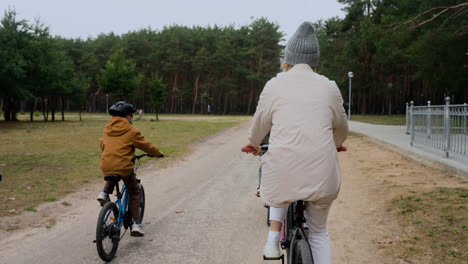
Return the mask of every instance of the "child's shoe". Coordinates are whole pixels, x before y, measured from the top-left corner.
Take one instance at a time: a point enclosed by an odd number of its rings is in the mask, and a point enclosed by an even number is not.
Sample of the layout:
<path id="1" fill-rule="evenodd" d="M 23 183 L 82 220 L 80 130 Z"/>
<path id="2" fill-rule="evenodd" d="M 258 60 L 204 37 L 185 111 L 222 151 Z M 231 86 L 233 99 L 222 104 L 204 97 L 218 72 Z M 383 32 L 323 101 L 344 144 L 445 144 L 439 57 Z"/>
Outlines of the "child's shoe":
<path id="1" fill-rule="evenodd" d="M 131 235 L 133 236 L 140 237 L 144 236 L 144 232 L 142 226 L 137 221 L 133 221 L 133 223 L 131 227 Z"/>
<path id="2" fill-rule="evenodd" d="M 101 191 L 98 196 L 97 199 L 97 201 L 102 205 L 100 206 L 104 206 L 106 203 L 110 202 L 109 194 L 103 191 Z"/>

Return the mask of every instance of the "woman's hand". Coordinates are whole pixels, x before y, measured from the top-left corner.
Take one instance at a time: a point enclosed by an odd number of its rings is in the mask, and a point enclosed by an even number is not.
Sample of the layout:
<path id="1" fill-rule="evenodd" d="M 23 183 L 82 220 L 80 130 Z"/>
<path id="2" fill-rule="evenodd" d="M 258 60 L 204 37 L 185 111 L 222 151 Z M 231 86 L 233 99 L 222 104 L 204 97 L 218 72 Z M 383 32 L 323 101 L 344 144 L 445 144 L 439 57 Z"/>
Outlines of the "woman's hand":
<path id="1" fill-rule="evenodd" d="M 243 148 L 241 149 L 245 152 L 250 153 L 254 155 L 259 155 L 261 151 L 261 150 L 260 146 L 254 146 L 254 145 L 250 143 L 248 144 Z"/>

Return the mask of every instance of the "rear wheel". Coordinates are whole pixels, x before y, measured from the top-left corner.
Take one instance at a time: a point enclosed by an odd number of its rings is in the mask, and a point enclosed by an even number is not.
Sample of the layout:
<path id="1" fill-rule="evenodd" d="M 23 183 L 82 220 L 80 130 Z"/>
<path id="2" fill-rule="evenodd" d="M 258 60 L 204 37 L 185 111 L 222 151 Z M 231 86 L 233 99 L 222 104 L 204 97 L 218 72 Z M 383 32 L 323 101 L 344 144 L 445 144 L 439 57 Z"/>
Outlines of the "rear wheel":
<path id="1" fill-rule="evenodd" d="M 289 263 L 300 264 L 314 264 L 313 259 L 311 251 L 309 244 L 305 240 L 301 239 L 302 240 L 297 241 L 297 243 L 294 243 L 292 250 L 292 254 L 293 254 L 290 259 L 292 261 Z"/>
<path id="2" fill-rule="evenodd" d="M 145 193 L 144 188 L 142 184 L 139 184 L 140 194 L 140 210 L 139 219 L 138 219 L 140 224 L 142 224 L 144 215 L 145 207 Z"/>
<path id="3" fill-rule="evenodd" d="M 294 221 L 294 211 L 293 213 L 294 208 L 293 204 L 290 204 L 287 211 L 285 227 L 285 239 L 290 243 L 286 250 L 288 258 L 289 259 L 291 254 L 293 233 L 294 227 L 293 223 Z"/>
<path id="4" fill-rule="evenodd" d="M 118 215 L 119 215 L 117 206 L 113 203 L 109 202 L 102 208 L 98 218 L 97 226 L 96 231 L 96 240 L 97 250 L 99 255 L 101 259 L 108 262 L 113 259 L 116 253 L 120 239 L 120 230 L 117 226 Z"/>

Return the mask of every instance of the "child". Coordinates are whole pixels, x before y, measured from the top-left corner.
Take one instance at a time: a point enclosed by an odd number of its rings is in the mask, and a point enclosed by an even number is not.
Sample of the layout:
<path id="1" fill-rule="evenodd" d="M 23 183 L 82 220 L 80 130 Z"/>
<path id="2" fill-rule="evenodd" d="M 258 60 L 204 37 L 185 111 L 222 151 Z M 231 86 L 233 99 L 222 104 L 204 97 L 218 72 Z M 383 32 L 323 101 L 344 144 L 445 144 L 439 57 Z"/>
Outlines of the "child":
<path id="1" fill-rule="evenodd" d="M 141 224 L 138 222 L 139 214 L 140 193 L 135 175 L 133 171 L 134 165 L 132 159 L 136 148 L 140 149 L 149 154 L 156 157 L 162 157 L 163 153 L 153 144 L 146 139 L 132 124 L 133 113 L 137 112 L 133 105 L 120 100 L 109 108 L 112 117 L 108 122 L 104 130 L 104 134 L 100 141 L 100 146 L 102 153 L 100 163 L 100 167 L 105 175 L 114 174 L 120 175 L 128 189 L 129 195 L 129 209 L 132 220 L 131 232 L 132 236 L 143 236 L 144 234 Z M 103 205 L 110 201 L 109 194 L 113 192 L 114 183 L 106 181 L 102 192 L 98 195 L 97 200 Z"/>

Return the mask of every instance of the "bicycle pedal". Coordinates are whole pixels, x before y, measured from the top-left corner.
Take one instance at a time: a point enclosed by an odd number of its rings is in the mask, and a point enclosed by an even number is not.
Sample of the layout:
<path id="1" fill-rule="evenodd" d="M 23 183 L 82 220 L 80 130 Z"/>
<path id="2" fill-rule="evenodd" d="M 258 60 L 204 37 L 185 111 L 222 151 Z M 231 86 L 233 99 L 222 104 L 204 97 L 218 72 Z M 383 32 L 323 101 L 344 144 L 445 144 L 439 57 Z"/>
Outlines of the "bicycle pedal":
<path id="1" fill-rule="evenodd" d="M 269 260 L 267 261 L 272 260 L 282 260 L 282 263 L 284 263 L 284 255 L 283 253 L 280 257 L 276 258 L 268 258 L 264 256 L 266 255 L 263 255 L 263 260 Z"/>

